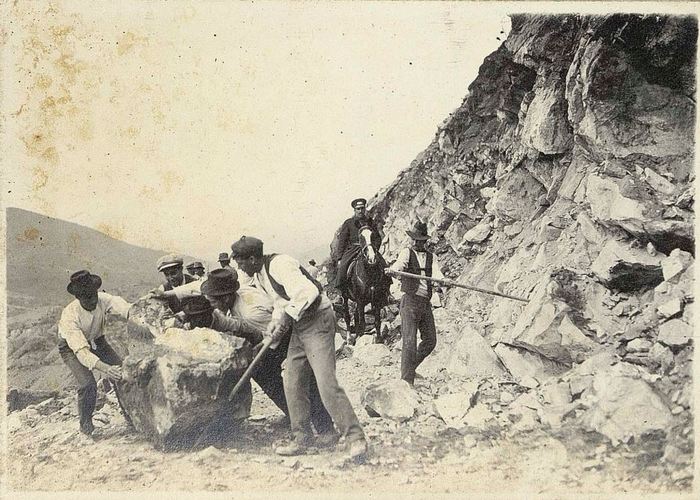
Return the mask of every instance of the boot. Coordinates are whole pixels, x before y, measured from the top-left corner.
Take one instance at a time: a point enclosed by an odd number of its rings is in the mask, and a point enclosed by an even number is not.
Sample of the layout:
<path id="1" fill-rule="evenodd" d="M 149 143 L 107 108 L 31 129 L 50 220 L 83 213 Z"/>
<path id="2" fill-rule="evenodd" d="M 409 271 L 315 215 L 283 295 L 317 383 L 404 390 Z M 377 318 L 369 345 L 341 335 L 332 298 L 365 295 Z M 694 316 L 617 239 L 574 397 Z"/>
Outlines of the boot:
<path id="1" fill-rule="evenodd" d="M 294 456 L 304 454 L 310 445 L 311 441 L 311 436 L 306 435 L 302 436 L 295 436 L 291 441 L 286 444 L 280 445 L 275 448 L 275 453 L 279 455 L 286 456 Z"/>

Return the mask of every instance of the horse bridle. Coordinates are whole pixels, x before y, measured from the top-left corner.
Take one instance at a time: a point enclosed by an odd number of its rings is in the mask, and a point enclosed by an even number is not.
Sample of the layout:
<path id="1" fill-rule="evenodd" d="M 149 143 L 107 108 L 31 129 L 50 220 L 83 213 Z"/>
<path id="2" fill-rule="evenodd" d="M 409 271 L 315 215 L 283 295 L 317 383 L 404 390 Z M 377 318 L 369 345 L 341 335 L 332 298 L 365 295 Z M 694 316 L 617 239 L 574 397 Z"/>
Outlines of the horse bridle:
<path id="1" fill-rule="evenodd" d="M 367 248 L 371 246 L 371 240 L 369 241 L 364 241 L 364 243 L 361 248 L 361 252 L 365 257 L 367 260 L 368 256 L 367 254 L 368 252 Z M 367 229 L 371 231 L 372 230 L 370 226 L 368 225 L 362 225 L 358 230 L 358 234 L 360 235 L 360 239 L 363 240 L 362 235 L 363 230 Z"/>

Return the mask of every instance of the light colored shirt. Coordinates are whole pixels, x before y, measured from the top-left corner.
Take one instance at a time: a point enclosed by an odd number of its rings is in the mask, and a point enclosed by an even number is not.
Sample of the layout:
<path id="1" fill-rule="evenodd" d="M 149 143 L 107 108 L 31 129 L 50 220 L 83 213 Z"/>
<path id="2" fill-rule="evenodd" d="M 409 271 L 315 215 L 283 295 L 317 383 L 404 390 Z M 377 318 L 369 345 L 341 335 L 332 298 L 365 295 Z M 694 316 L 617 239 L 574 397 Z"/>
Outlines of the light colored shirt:
<path id="1" fill-rule="evenodd" d="M 406 269 L 409 263 L 410 255 L 410 248 L 404 248 L 400 253 L 396 261 L 390 268 L 395 271 L 405 272 Z M 443 279 L 444 277 L 440 270 L 436 256 L 433 254 L 432 271 L 432 277 L 439 279 Z M 419 280 L 419 287 L 416 294 L 424 297 L 428 297 L 428 282 L 425 280 Z M 420 252 L 413 249 L 416 255 L 420 267 L 425 269 L 427 257 L 427 252 Z M 423 271 L 419 273 L 424 276 L 427 274 Z"/>
<path id="2" fill-rule="evenodd" d="M 95 340 L 103 335 L 107 313 L 113 313 L 127 319 L 131 305 L 122 298 L 98 291 L 98 301 L 96 307 L 93 311 L 86 311 L 77 299 L 68 304 L 62 312 L 58 327 L 59 335 L 65 340 L 80 362 L 90 370 L 94 369 L 99 358 L 91 352 L 90 347 L 95 348 Z"/>
<path id="3" fill-rule="evenodd" d="M 254 287 L 246 285 L 242 285 L 237 292 L 238 298 L 235 300 L 232 312 L 234 316 L 239 316 L 264 333 L 271 320 L 274 309 L 273 300 L 263 291 Z"/>
<path id="4" fill-rule="evenodd" d="M 236 294 L 237 295 L 231 315 L 242 319 L 260 331 L 264 333 L 268 325 L 271 320 L 274 309 L 272 298 L 267 295 L 264 291 L 247 284 L 242 284 Z M 172 289 L 178 299 L 201 295 L 201 287 L 202 281 L 195 281 L 190 283 L 176 287 Z"/>
<path id="5" fill-rule="evenodd" d="M 272 260 L 269 267 L 270 274 L 278 284 L 282 285 L 290 300 L 278 295 L 272 286 L 264 266 L 254 276 L 253 283 L 255 287 L 265 291 L 272 299 L 274 307 L 273 318 L 284 312 L 297 321 L 319 295 L 319 291 L 315 284 L 306 277 L 300 270 L 300 263 L 295 259 L 285 254 L 278 254 Z M 323 294 L 318 308 L 323 309 L 331 306 L 330 300 Z"/>

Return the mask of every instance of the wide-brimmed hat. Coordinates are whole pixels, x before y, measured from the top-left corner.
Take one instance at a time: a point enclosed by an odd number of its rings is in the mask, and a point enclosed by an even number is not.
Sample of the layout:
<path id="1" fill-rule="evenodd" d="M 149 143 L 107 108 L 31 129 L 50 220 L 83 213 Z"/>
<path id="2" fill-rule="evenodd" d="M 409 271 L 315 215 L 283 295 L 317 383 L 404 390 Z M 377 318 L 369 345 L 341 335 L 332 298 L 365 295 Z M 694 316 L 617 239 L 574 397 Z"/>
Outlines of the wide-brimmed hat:
<path id="1" fill-rule="evenodd" d="M 190 298 L 183 304 L 182 309 L 186 316 L 195 316 L 203 314 L 210 313 L 213 311 L 213 307 L 207 299 L 203 296 L 195 296 Z"/>
<path id="2" fill-rule="evenodd" d="M 405 232 L 413 239 L 416 240 L 428 240 L 429 238 L 427 231 L 427 224 L 419 220 L 414 224 L 413 229 Z"/>
<path id="3" fill-rule="evenodd" d="M 210 272 L 207 279 L 201 285 L 200 289 L 202 294 L 210 296 L 221 296 L 231 294 L 235 292 L 239 289 L 240 285 L 238 281 L 238 277 L 236 271 L 232 269 L 225 269 L 217 269 Z"/>
<path id="4" fill-rule="evenodd" d="M 356 198 L 358 199 L 354 199 L 351 203 L 352 208 L 355 208 L 366 207 L 367 201 L 365 198 Z"/>
<path id="5" fill-rule="evenodd" d="M 260 239 L 250 236 L 243 236 L 231 245 L 232 252 L 231 253 L 231 258 L 246 258 L 253 255 L 262 255 L 263 249 L 263 243 Z"/>
<path id="6" fill-rule="evenodd" d="M 219 262 L 230 261 L 231 260 L 229 255 L 227 252 L 223 252 L 219 254 L 218 260 Z"/>
<path id="7" fill-rule="evenodd" d="M 87 270 L 81 270 L 72 274 L 70 278 L 70 282 L 67 286 L 67 291 L 72 295 L 76 296 L 86 292 L 94 292 L 98 290 L 102 284 L 102 280 L 99 275 L 92 274 Z"/>
<path id="8" fill-rule="evenodd" d="M 186 269 L 191 270 L 200 269 L 204 270 L 204 267 L 202 263 L 198 261 L 194 261 L 186 266 Z"/>
<path id="9" fill-rule="evenodd" d="M 183 259 L 181 256 L 174 254 L 167 254 L 159 259 L 157 263 L 157 268 L 159 272 L 162 272 L 164 269 L 172 267 L 182 267 L 183 263 Z"/>

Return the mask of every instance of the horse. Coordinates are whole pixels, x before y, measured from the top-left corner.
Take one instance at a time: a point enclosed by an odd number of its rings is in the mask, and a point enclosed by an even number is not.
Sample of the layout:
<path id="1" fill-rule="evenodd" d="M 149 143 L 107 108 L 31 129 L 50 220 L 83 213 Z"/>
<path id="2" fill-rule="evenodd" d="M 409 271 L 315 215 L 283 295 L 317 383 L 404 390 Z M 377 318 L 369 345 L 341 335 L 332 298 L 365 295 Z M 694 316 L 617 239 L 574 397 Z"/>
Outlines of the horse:
<path id="1" fill-rule="evenodd" d="M 359 242 L 360 248 L 357 255 L 348 267 L 347 288 L 342 294 L 343 302 L 343 314 L 348 333 L 348 343 L 354 345 L 356 337 L 364 334 L 365 324 L 365 308 L 367 304 L 371 304 L 374 318 L 375 334 L 375 343 L 382 343 L 381 326 L 381 309 L 386 303 L 386 296 L 389 288 L 383 286 L 385 264 L 378 252 L 371 244 L 372 230 L 369 226 L 364 226 L 359 229 Z M 350 324 L 349 299 L 355 302 L 354 325 Z"/>

